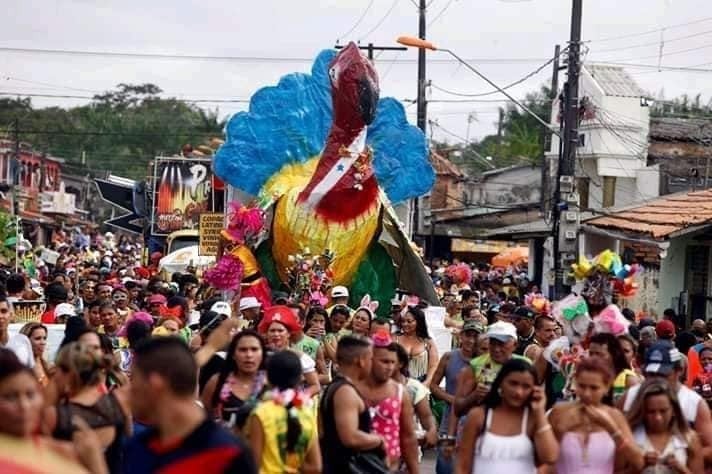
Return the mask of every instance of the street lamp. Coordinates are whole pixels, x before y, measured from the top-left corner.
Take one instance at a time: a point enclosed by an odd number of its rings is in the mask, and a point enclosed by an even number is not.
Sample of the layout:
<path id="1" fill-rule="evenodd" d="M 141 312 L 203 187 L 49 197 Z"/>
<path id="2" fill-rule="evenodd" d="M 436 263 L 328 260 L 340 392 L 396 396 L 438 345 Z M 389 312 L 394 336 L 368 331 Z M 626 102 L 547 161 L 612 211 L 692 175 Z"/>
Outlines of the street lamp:
<path id="1" fill-rule="evenodd" d="M 440 51 L 448 53 L 464 66 L 489 84 L 504 95 L 543 125 L 553 134 L 560 138 L 559 130 L 555 129 L 551 124 L 540 117 L 525 105 L 520 102 L 481 73 L 451 50 L 437 47 L 431 42 L 423 39 L 409 36 L 402 36 L 397 38 L 397 42 L 405 46 L 413 47 L 421 49 L 428 49 L 434 51 Z"/>

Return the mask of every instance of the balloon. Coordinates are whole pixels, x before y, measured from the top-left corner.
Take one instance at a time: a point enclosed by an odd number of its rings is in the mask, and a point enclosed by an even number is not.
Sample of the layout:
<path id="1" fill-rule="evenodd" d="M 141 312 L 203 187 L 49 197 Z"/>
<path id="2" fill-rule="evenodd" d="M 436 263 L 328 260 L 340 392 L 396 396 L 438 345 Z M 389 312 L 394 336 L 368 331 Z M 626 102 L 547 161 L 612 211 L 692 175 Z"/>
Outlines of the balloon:
<path id="1" fill-rule="evenodd" d="M 581 280 L 585 278 L 589 275 L 593 268 L 593 266 L 589 260 L 585 256 L 581 255 L 579 259 L 577 264 L 573 264 L 572 267 L 574 275 L 577 280 Z"/>

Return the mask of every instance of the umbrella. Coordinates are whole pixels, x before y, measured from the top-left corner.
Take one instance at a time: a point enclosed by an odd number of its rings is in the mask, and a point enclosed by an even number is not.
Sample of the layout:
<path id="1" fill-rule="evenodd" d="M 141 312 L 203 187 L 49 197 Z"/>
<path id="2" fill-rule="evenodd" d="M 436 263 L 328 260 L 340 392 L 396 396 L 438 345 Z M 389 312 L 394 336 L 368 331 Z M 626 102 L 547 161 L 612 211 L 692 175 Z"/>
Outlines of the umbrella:
<path id="1" fill-rule="evenodd" d="M 516 265 L 528 261 L 529 253 L 528 247 L 513 247 L 507 249 L 496 255 L 491 259 L 492 266 L 497 267 L 507 267 L 511 265 Z"/>
<path id="2" fill-rule="evenodd" d="M 203 256 L 199 255 L 199 245 L 194 245 L 179 249 L 163 257 L 159 262 L 159 272 L 164 270 L 170 273 L 183 272 L 190 266 L 200 269 L 206 268 L 215 263 L 215 256 Z"/>

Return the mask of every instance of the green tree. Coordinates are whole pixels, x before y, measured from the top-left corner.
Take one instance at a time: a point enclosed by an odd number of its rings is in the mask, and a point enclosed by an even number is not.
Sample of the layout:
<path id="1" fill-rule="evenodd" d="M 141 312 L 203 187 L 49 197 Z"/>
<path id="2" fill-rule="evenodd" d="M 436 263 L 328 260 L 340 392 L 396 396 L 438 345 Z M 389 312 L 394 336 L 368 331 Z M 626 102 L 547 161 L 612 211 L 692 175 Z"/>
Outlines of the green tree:
<path id="1" fill-rule="evenodd" d="M 492 168 L 498 168 L 520 164 L 536 164 L 540 162 L 543 151 L 542 146 L 542 126 L 536 119 L 516 105 L 510 103 L 505 107 L 501 109 L 503 113 L 501 140 L 496 133 L 488 135 L 479 140 L 468 144 L 451 144 L 447 142 L 434 143 L 434 147 L 444 156 L 448 157 L 464 171 L 470 174 L 477 174 Z M 550 89 L 543 85 L 539 90 L 526 94 L 523 103 L 538 116 L 548 122 L 551 115 Z M 498 127 L 498 122 L 494 122 L 494 128 Z"/>
<path id="2" fill-rule="evenodd" d="M 0 127 L 6 127 L 2 131 L 9 132 L 16 118 L 19 123 L 20 139 L 31 144 L 36 149 L 66 159 L 70 169 L 100 173 L 109 172 L 133 178 L 144 178 L 148 172 L 148 162 L 158 155 L 171 155 L 179 152 L 185 143 L 198 145 L 215 136 L 221 136 L 224 123 L 220 119 L 217 111 L 206 111 L 194 105 L 176 99 L 159 97 L 163 90 L 153 84 L 118 84 L 115 89 L 95 96 L 90 104 L 65 109 L 60 107 L 34 108 L 30 98 L 0 99 Z"/>
<path id="3" fill-rule="evenodd" d="M 700 93 L 691 98 L 688 94 L 684 94 L 671 100 L 666 100 L 665 95 L 662 89 L 650 109 L 651 116 L 656 117 L 704 118 L 712 118 L 712 98 L 705 103 Z"/>

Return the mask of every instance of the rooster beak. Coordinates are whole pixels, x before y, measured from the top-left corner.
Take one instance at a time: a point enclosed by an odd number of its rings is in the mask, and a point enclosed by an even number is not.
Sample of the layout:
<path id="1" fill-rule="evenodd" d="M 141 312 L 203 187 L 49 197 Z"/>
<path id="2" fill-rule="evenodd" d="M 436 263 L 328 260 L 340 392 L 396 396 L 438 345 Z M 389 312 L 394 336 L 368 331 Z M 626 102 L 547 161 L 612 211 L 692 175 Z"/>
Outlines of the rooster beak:
<path id="1" fill-rule="evenodd" d="M 361 118 L 366 125 L 370 125 L 374 120 L 379 97 L 379 92 L 378 88 L 368 76 L 364 76 L 359 81 L 359 111 Z"/>

